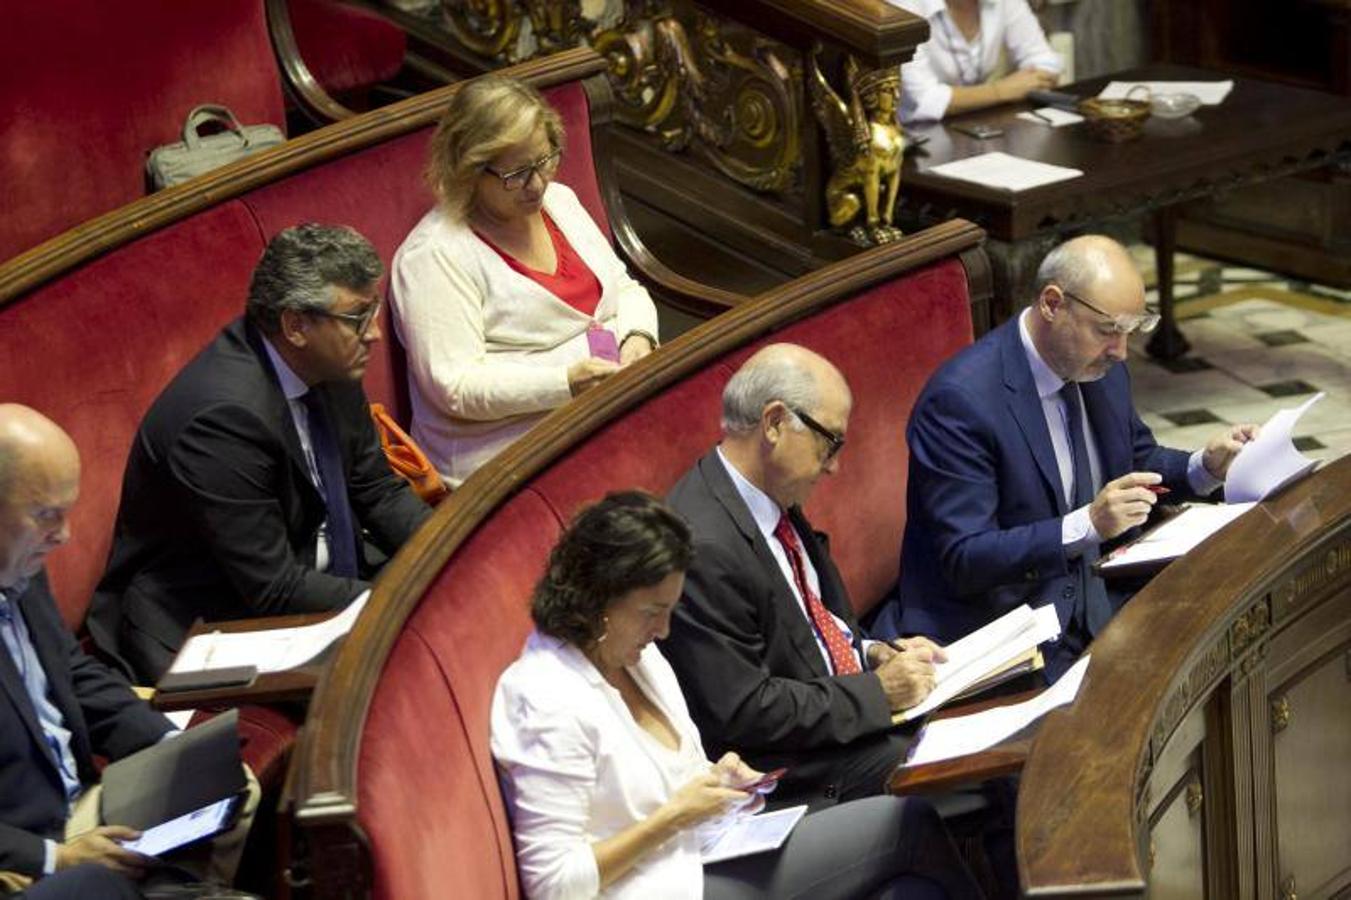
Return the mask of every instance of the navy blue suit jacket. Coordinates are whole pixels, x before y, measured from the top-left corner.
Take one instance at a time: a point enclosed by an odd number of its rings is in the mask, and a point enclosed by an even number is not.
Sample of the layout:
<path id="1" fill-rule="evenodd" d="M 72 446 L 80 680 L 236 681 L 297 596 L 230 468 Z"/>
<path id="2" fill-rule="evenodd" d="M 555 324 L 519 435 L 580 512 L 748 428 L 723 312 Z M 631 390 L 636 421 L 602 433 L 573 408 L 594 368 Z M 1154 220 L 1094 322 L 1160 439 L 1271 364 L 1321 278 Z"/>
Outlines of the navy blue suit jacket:
<path id="1" fill-rule="evenodd" d="M 126 681 L 84 653 L 61 620 L 43 572 L 31 580 L 23 594 L 11 600 L 26 623 L 49 684 L 49 696 L 62 713 L 81 781 L 87 785 L 98 782 L 93 753 L 115 760 L 155 743 L 174 726 L 131 691 Z M 9 651 L 0 644 L 0 808 L 0 869 L 35 875 L 41 874 L 44 857 L 44 837 L 62 841 L 67 814 L 64 789 L 55 758 L 46 744 L 38 717 Z"/>
<path id="2" fill-rule="evenodd" d="M 898 630 L 951 642 L 1025 602 L 1034 607 L 1055 602 L 1062 625 L 1067 626 L 1079 592 L 1078 559 L 1068 559 L 1061 542 L 1062 518 L 1068 511 L 1049 430 L 1014 317 L 947 361 L 929 380 L 916 403 L 908 426 L 909 468 L 907 511 L 898 594 L 873 627 L 876 635 Z M 1159 446 L 1134 410 L 1126 366 L 1117 364 L 1100 380 L 1080 384 L 1086 412 L 1096 440 L 1104 483 L 1134 470 L 1159 472 L 1177 500 L 1193 495 L 1187 480 L 1188 453 Z"/>

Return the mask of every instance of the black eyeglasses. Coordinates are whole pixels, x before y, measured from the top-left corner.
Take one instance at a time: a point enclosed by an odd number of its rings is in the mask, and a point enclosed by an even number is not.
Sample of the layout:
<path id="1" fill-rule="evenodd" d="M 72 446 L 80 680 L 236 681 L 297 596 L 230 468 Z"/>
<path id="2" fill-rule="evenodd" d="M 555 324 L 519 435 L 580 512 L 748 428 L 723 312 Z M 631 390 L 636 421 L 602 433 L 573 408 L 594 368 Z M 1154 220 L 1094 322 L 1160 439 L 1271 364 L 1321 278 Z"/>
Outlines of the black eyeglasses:
<path id="1" fill-rule="evenodd" d="M 845 438 L 828 429 L 803 411 L 789 404 L 788 409 L 811 430 L 824 439 L 828 443 L 827 452 L 822 462 L 823 464 L 827 463 L 840 453 L 845 444 Z"/>
<path id="2" fill-rule="evenodd" d="M 499 172 L 487 165 L 483 166 L 483 171 L 500 179 L 504 190 L 511 191 L 523 188 L 530 180 L 533 175 L 537 173 L 546 181 L 555 174 L 559 166 L 561 155 L 561 150 L 556 148 L 549 153 L 531 163 L 505 173 Z"/>
<path id="3" fill-rule="evenodd" d="M 313 315 L 338 320 L 350 325 L 354 330 L 358 338 L 364 338 L 370 327 L 379 313 L 382 303 L 378 300 L 367 305 L 359 312 L 334 312 L 324 309 L 311 309 L 306 311 Z"/>
<path id="4" fill-rule="evenodd" d="M 1123 314 L 1119 315 L 1111 315 L 1088 301 L 1060 286 L 1061 293 L 1108 320 L 1114 332 L 1124 335 L 1128 335 L 1136 331 L 1143 333 L 1148 333 L 1154 330 L 1161 318 L 1158 312 L 1149 308 L 1144 314 L 1136 315 Z"/>

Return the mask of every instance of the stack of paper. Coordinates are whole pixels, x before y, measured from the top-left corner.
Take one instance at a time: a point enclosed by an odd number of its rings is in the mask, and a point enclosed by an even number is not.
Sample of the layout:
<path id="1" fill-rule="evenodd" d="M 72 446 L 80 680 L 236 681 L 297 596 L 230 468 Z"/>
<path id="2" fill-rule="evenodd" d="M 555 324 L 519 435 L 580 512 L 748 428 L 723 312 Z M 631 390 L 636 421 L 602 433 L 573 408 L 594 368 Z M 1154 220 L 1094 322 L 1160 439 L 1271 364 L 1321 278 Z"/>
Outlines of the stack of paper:
<path id="1" fill-rule="evenodd" d="M 1052 686 L 1033 699 L 1014 705 L 994 708 L 970 715 L 932 721 L 922 729 L 905 764 L 913 766 L 940 761 L 983 751 L 1017 733 L 1054 708 L 1070 703 L 1075 699 L 1089 663 L 1089 656 L 1083 656 Z"/>
<path id="2" fill-rule="evenodd" d="M 1211 82 L 1157 81 L 1129 82 L 1112 81 L 1097 95 L 1102 99 L 1126 99 L 1129 92 L 1137 86 L 1147 87 L 1152 95 L 1183 93 L 1194 94 L 1204 105 L 1216 105 L 1222 102 L 1232 90 L 1233 80 Z M 1132 99 L 1144 99 L 1138 91 Z"/>
<path id="3" fill-rule="evenodd" d="M 1012 192 L 1025 190 L 1081 176 L 1083 172 L 1079 170 L 1026 159 L 1002 152 L 994 151 L 950 162 L 927 169 L 929 173 Z"/>
<path id="4" fill-rule="evenodd" d="M 946 647 L 947 661 L 934 664 L 937 685 L 924 701 L 893 716 L 893 722 L 898 724 L 924 715 L 963 693 L 1034 654 L 1038 645 L 1060 635 L 1060 624 L 1053 603 L 1034 609 L 1024 604 L 993 622 Z"/>
<path id="5" fill-rule="evenodd" d="M 1130 574 L 1124 571 L 1168 561 L 1182 556 L 1256 504 L 1249 502 L 1224 504 L 1192 504 L 1178 515 L 1129 544 L 1116 550 L 1099 564 L 1099 570 L 1105 577 L 1114 573 Z"/>
<path id="6" fill-rule="evenodd" d="M 312 625 L 245 632 L 199 634 L 187 641 L 169 669 L 172 673 L 201 671 L 242 666 L 254 666 L 259 673 L 276 672 L 296 668 L 309 662 L 350 631 L 369 597 L 368 589 L 358 596 L 338 615 Z"/>
<path id="7" fill-rule="evenodd" d="M 1313 404 L 1323 398 L 1321 391 L 1299 406 L 1278 411 L 1261 429 L 1257 438 L 1243 446 L 1229 468 L 1225 484 L 1225 497 L 1228 502 L 1259 501 L 1279 488 L 1304 476 L 1317 465 L 1317 461 L 1306 458 L 1294 447 L 1293 432 L 1295 424 Z"/>
<path id="8" fill-rule="evenodd" d="M 1017 114 L 1017 118 L 1027 121 L 1054 127 L 1061 127 L 1084 121 L 1084 117 L 1076 113 L 1048 106 L 1039 108 L 1033 111 L 1024 111 Z"/>
<path id="9" fill-rule="evenodd" d="M 722 831 L 718 838 L 702 850 L 701 857 L 703 863 L 707 864 L 775 849 L 782 845 L 807 810 L 806 804 L 774 811 L 739 818 Z"/>

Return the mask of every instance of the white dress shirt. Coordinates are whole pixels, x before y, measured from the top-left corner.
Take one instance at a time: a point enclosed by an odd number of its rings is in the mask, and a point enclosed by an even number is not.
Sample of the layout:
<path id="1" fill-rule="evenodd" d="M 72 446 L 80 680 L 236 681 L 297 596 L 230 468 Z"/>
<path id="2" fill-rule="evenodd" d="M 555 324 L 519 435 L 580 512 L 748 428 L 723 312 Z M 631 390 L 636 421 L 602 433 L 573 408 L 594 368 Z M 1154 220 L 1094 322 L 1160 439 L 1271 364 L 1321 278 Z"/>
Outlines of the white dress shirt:
<path id="1" fill-rule="evenodd" d="M 976 36 L 968 41 L 949 13 L 945 0 L 888 0 L 894 5 L 926 19 L 930 26 L 930 39 L 918 47 L 911 61 L 902 66 L 902 99 L 899 113 L 902 122 L 936 121 L 943 118 L 951 99 L 953 86 L 967 86 L 985 83 L 995 71 L 1006 50 L 1011 69 L 1035 68 L 1058 74 L 1063 68 L 1062 60 L 1050 47 L 1040 26 L 1026 0 L 980 0 L 980 27 Z"/>
<path id="2" fill-rule="evenodd" d="M 725 456 L 720 446 L 717 450 L 718 457 L 750 512 L 811 630 L 827 670 L 832 675 L 836 674 L 826 642 L 812 621 L 800 591 L 785 549 L 774 533 L 783 511 L 775 500 L 745 478 Z M 821 594 L 818 575 L 804 545 L 802 555 L 804 576 L 811 590 L 820 598 Z M 827 609 L 846 641 L 852 646 L 853 634 L 846 622 Z M 866 659 L 859 658 L 860 670 L 868 670 Z M 865 641 L 865 653 L 869 642 Z M 798 534 L 799 544 L 803 538 Z"/>
<path id="3" fill-rule="evenodd" d="M 699 900 L 703 890 L 701 848 L 716 837 L 721 823 L 684 831 L 639 859 L 635 866 L 602 893 L 592 843 L 611 837 L 653 814 L 683 785 L 710 766 L 672 669 L 654 645 L 647 646 L 629 672 L 648 699 L 660 709 L 679 737 L 679 748 L 668 749 L 637 724 L 620 694 L 573 644 L 532 631 L 520 657 L 507 668 L 497 683 L 491 709 L 491 743 L 515 837 L 518 870 L 525 895 L 533 900 L 568 900 L 597 897 L 642 900 L 661 898 Z"/>
<path id="4" fill-rule="evenodd" d="M 326 496 L 314 453 L 309 426 L 308 411 L 302 399 L 309 390 L 308 386 L 289 366 L 276 350 L 269 339 L 264 337 L 263 344 L 278 378 L 279 384 L 287 401 L 289 410 L 299 438 L 311 482 L 322 497 Z M 326 571 L 330 560 L 327 513 L 319 528 L 316 540 L 314 569 L 321 572 Z"/>
<path id="5" fill-rule="evenodd" d="M 1027 323 L 1032 310 L 1026 309 L 1019 315 L 1019 334 L 1039 396 L 1053 448 L 1067 506 L 1073 502 L 1074 493 L 1072 452 L 1068 441 L 1069 429 L 1068 414 L 1060 391 L 1065 383 L 1042 358 L 1033 343 Z M 1084 546 L 1102 541 L 1089 516 L 1090 504 L 1074 509 L 1062 519 L 1062 543 L 1071 556 L 1078 555 Z M 1091 493 L 1095 496 L 1104 484 L 1099 450 L 1081 394 L 1081 405 L 1084 409 L 1082 439 L 1086 448 L 1093 482 Z M 1190 457 L 1188 463 L 1188 481 L 1194 492 L 1204 495 L 1222 483 L 1204 469 L 1203 450 L 1197 450 Z"/>

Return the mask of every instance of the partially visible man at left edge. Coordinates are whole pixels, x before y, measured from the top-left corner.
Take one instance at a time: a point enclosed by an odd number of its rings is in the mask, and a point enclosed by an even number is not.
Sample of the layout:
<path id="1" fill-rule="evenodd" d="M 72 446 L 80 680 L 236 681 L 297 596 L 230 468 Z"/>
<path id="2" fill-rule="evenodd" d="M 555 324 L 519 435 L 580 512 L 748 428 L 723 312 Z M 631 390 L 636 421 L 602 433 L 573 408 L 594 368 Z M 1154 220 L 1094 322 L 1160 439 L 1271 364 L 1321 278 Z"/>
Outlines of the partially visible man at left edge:
<path id="1" fill-rule="evenodd" d="M 139 896 L 132 882 L 148 874 L 152 861 L 121 846 L 120 841 L 138 836 L 136 831 L 116 825 L 99 825 L 99 778 L 93 754 L 117 760 L 159 741 L 174 730 L 171 722 L 135 695 L 124 680 L 84 653 L 63 623 L 49 589 L 44 566 L 47 555 L 70 537 L 67 516 L 79 493 L 80 458 L 72 441 L 59 426 L 25 406 L 0 403 L 0 893 L 21 889 L 43 898 Z M 233 828 L 191 857 L 174 857 L 188 876 L 228 884 L 233 878 L 257 801 L 257 785 L 251 780 L 250 794 Z"/>
<path id="2" fill-rule="evenodd" d="M 372 245 L 350 228 L 309 224 L 289 228 L 272 238 L 254 272 L 244 316 L 230 324 L 172 380 L 147 412 L 130 449 L 110 560 L 92 606 L 89 629 L 100 646 L 124 660 L 139 678 L 154 681 L 166 670 L 195 619 L 215 620 L 331 610 L 342 607 L 366 588 L 382 563 L 413 533 L 430 511 L 386 465 L 360 383 L 374 342 L 381 338 L 378 318 L 383 267 Z"/>

